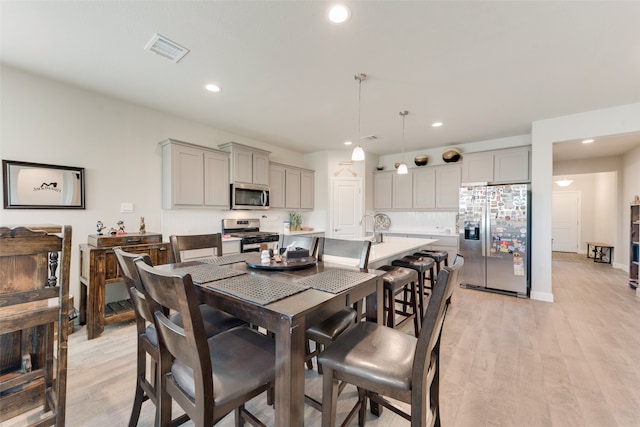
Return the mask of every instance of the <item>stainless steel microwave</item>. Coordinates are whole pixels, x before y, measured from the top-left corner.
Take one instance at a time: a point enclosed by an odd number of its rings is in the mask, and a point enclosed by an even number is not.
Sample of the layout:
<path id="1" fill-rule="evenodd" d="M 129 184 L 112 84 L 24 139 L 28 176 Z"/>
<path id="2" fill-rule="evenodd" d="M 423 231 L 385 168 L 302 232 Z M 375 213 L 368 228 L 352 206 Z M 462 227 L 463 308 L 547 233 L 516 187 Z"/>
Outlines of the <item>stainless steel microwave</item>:
<path id="1" fill-rule="evenodd" d="M 230 197 L 231 201 L 230 208 L 236 210 L 248 210 L 269 209 L 269 187 L 247 184 L 236 183 L 231 185 Z"/>

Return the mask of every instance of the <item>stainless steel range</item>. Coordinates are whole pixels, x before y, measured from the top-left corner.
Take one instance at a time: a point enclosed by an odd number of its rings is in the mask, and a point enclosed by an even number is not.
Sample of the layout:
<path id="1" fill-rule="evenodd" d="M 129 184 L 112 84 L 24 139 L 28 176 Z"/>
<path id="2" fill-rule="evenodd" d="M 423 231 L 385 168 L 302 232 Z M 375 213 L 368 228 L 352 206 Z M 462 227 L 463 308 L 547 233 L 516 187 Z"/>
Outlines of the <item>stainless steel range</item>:
<path id="1" fill-rule="evenodd" d="M 279 238 L 279 234 L 272 232 L 268 232 L 260 231 L 260 219 L 222 219 L 222 234 L 232 237 L 237 237 L 241 239 L 240 246 L 241 252 L 256 252 L 260 251 L 261 245 L 266 244 L 268 248 L 275 249 Z"/>

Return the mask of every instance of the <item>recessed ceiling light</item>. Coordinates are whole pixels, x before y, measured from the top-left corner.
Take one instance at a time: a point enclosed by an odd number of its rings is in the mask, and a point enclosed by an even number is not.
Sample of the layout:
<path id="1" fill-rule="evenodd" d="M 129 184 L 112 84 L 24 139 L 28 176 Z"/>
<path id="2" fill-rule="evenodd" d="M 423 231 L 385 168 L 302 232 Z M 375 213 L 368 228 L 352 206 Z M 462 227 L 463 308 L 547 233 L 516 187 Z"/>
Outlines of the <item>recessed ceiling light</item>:
<path id="1" fill-rule="evenodd" d="M 328 11 L 328 19 L 332 22 L 337 24 L 346 22 L 350 19 L 351 13 L 350 9 L 346 6 L 342 5 L 333 5 Z"/>
<path id="2" fill-rule="evenodd" d="M 350 146 L 348 145 L 352 145 L 352 142 L 350 141 L 345 141 L 344 144 L 345 145 Z"/>
<path id="3" fill-rule="evenodd" d="M 586 139 L 581 142 L 584 144 L 588 144 L 594 142 L 594 140 L 592 139 Z"/>
<path id="4" fill-rule="evenodd" d="M 443 123 L 441 122 L 435 122 L 430 126 L 435 127 L 439 127 L 443 126 Z"/>
<path id="5" fill-rule="evenodd" d="M 205 87 L 208 91 L 216 93 L 221 91 L 220 87 L 214 84 L 207 84 Z"/>

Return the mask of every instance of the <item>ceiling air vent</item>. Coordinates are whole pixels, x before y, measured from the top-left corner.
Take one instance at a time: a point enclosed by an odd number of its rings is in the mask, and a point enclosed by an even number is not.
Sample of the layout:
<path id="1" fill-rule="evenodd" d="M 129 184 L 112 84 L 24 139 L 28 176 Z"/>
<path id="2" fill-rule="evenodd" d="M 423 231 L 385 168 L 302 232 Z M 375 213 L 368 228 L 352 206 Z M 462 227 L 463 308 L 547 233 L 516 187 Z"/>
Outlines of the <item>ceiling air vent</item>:
<path id="1" fill-rule="evenodd" d="M 145 47 L 145 50 L 149 51 L 165 58 L 175 63 L 179 62 L 190 50 L 179 45 L 163 36 L 155 33 L 154 35 Z"/>

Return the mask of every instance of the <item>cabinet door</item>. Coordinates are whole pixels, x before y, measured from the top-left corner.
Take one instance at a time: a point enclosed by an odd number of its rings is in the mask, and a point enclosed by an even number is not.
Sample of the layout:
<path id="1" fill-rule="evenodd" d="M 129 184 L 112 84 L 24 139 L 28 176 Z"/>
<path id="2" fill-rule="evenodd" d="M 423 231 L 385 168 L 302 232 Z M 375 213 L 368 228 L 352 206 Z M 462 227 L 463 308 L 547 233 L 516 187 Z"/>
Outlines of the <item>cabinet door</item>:
<path id="1" fill-rule="evenodd" d="M 393 199 L 392 208 L 397 209 L 412 208 L 413 200 L 413 194 L 412 171 L 405 175 L 400 175 L 396 173 L 392 174 L 393 188 Z"/>
<path id="2" fill-rule="evenodd" d="M 228 208 L 230 203 L 229 192 L 229 157 L 224 153 L 205 151 L 204 154 L 204 206 L 219 206 Z"/>
<path id="3" fill-rule="evenodd" d="M 475 153 L 465 154 L 463 158 L 462 175 L 462 182 L 466 183 L 481 182 L 485 182 L 490 183 L 494 181 L 493 171 L 494 173 L 494 159 L 493 152 L 483 152 L 481 153 Z"/>
<path id="4" fill-rule="evenodd" d="M 270 186 L 269 203 L 271 208 L 285 208 L 285 168 L 279 165 L 271 164 L 270 167 L 270 174 L 269 178 Z"/>
<path id="5" fill-rule="evenodd" d="M 203 166 L 203 151 L 189 147 L 175 144 L 172 148 L 172 155 L 173 159 L 172 164 L 172 178 L 174 195 L 173 200 L 175 205 L 193 205 L 202 206 L 204 197 Z"/>
<path id="6" fill-rule="evenodd" d="M 374 183 L 374 209 L 379 210 L 392 208 L 392 180 L 393 172 L 376 172 L 373 177 Z"/>
<path id="7" fill-rule="evenodd" d="M 445 166 L 439 166 L 435 167 L 436 181 L 435 196 L 436 194 L 435 207 L 439 209 L 458 209 L 459 205 L 459 191 L 461 183 L 461 165 L 447 165 Z"/>
<path id="8" fill-rule="evenodd" d="M 285 204 L 286 208 L 291 209 L 300 209 L 300 179 L 301 175 L 299 170 L 291 169 L 286 169 L 285 176 L 285 188 L 286 186 L 285 195 Z"/>
<path id="9" fill-rule="evenodd" d="M 269 159 L 268 154 L 265 154 L 254 152 L 252 157 L 253 177 L 253 183 L 256 184 L 268 186 L 269 184 Z"/>
<path id="10" fill-rule="evenodd" d="M 234 163 L 233 168 L 234 182 L 249 183 L 249 184 L 253 183 L 253 151 L 239 147 L 235 147 L 233 158 Z"/>
<path id="11" fill-rule="evenodd" d="M 314 172 L 301 171 L 300 188 L 300 209 L 314 209 Z"/>
<path id="12" fill-rule="evenodd" d="M 494 152 L 494 183 L 511 183 L 530 182 L 530 149 L 526 147 L 521 148 L 501 150 Z"/>
<path id="13" fill-rule="evenodd" d="M 432 209 L 436 207 L 436 173 L 433 167 L 415 170 L 413 173 L 413 208 L 418 209 Z"/>

